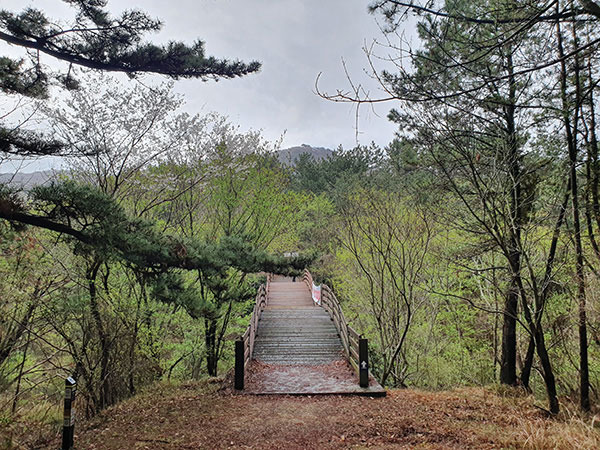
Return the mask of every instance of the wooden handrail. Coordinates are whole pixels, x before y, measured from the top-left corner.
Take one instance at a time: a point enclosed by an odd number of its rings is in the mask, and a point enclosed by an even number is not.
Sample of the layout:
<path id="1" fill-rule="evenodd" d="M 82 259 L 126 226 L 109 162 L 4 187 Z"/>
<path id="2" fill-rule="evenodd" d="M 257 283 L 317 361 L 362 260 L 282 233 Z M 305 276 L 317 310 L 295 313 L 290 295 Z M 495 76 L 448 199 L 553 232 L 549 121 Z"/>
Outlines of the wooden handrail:
<path id="1" fill-rule="evenodd" d="M 325 284 L 321 284 L 321 305 L 329 314 L 335 325 L 343 345 L 346 356 L 355 369 L 359 371 L 359 341 L 363 337 L 348 325 L 339 302 L 331 288 Z M 312 293 L 313 278 L 311 273 L 306 268 L 303 275 L 303 279 Z"/>
<path id="2" fill-rule="evenodd" d="M 257 293 L 253 310 L 250 322 L 245 332 L 242 336 L 242 340 L 244 341 L 244 355 L 245 353 L 244 363 L 247 364 L 252 357 L 258 325 L 262 312 L 267 305 L 269 289 L 272 276 L 271 274 L 267 274 L 267 279 L 265 284 L 260 285 Z"/>
<path id="3" fill-rule="evenodd" d="M 268 302 L 268 296 L 272 274 L 267 274 L 266 284 L 260 285 L 256 296 L 253 310 L 248 327 L 239 339 L 235 342 L 235 354 L 234 383 L 235 389 L 244 390 L 245 367 L 252 358 L 258 324 L 261 315 Z"/>
<path id="4" fill-rule="evenodd" d="M 312 274 L 306 269 L 305 268 L 303 275 L 303 280 L 307 286 L 310 291 L 312 292 L 312 288 L 313 282 Z"/>

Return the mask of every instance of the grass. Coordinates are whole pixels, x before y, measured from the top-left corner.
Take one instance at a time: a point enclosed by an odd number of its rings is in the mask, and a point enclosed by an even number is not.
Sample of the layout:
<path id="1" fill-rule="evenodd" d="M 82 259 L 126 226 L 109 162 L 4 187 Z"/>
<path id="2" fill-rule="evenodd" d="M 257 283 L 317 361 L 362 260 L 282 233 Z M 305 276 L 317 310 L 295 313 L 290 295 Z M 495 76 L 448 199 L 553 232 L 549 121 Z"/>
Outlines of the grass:
<path id="1" fill-rule="evenodd" d="M 542 423 L 538 422 L 528 422 L 524 427 L 524 447 L 530 449 L 566 448 L 595 449 L 600 448 L 600 440 L 599 417 L 596 415 L 584 415 L 571 404 L 561 404 L 562 409 L 560 415 L 551 421 L 548 420 Z"/>
<path id="2" fill-rule="evenodd" d="M 62 424 L 62 402 L 52 403 L 46 400 L 30 399 L 21 401 L 14 416 L 9 410 L 12 402 L 10 397 L 0 397 L 0 403 L 4 408 L 0 413 L 0 449 L 44 448 L 58 432 Z"/>

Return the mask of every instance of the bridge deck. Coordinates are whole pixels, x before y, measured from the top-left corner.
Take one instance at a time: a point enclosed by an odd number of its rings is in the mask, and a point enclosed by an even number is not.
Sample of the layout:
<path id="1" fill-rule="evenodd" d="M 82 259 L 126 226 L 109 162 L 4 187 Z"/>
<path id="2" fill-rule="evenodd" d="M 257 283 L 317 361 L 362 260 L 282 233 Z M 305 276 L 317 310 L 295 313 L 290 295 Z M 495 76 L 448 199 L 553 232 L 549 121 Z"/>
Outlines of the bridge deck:
<path id="1" fill-rule="evenodd" d="M 267 306 L 261 316 L 256 337 L 253 356 L 254 360 L 249 364 L 246 388 L 246 392 L 256 394 L 347 394 L 384 395 L 385 391 L 375 381 L 367 388 L 360 388 L 355 374 L 345 357 L 342 344 L 335 327 L 327 311 L 314 304 L 309 290 L 303 282 L 295 282 L 283 277 L 275 277 L 270 284 Z"/>
<path id="2" fill-rule="evenodd" d="M 344 359 L 342 344 L 328 313 L 322 308 L 314 304 L 309 291 L 303 282 L 294 282 L 278 281 L 270 283 L 269 297 L 267 305 L 261 316 L 255 344 L 253 357 L 257 360 L 265 363 L 287 365 L 304 365 L 327 364 Z"/>

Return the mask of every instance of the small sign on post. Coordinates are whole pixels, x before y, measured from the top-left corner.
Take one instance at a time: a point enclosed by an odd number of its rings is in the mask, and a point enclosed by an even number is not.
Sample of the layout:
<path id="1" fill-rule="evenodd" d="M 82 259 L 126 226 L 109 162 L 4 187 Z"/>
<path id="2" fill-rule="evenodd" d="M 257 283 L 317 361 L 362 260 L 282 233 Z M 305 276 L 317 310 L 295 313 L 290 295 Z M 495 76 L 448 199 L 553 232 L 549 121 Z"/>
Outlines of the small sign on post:
<path id="1" fill-rule="evenodd" d="M 75 413 L 74 403 L 76 396 L 76 382 L 71 376 L 65 379 L 65 387 L 64 410 L 63 421 L 62 450 L 69 450 L 73 449 L 74 443 L 74 435 Z"/>
<path id="2" fill-rule="evenodd" d="M 369 386 L 369 373 L 368 350 L 368 340 L 361 338 L 359 340 L 359 386 L 365 388 Z"/>

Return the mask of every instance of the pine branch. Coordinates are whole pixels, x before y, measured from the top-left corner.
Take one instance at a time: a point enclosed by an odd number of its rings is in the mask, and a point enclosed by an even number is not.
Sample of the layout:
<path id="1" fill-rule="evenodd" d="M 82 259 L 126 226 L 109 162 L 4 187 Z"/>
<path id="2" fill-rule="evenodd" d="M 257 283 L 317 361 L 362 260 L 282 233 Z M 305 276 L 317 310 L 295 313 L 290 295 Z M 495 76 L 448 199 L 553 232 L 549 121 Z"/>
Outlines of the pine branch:
<path id="1" fill-rule="evenodd" d="M 460 14 L 454 14 L 424 6 L 417 4 L 413 1 L 409 2 L 394 0 L 383 0 L 372 5 L 368 8 L 372 12 L 383 8 L 388 4 L 392 4 L 395 8 L 402 7 L 421 15 L 425 14 L 437 17 L 476 24 L 514 24 L 525 23 L 531 21 L 532 15 L 520 17 L 502 17 L 495 19 L 473 17 Z M 552 22 L 576 17 L 586 13 L 593 13 L 586 7 L 585 9 L 575 8 L 561 12 L 552 14 L 538 16 L 536 22 Z M 581 3 L 592 3 L 597 9 L 600 15 L 600 8 L 591 1 L 582 0 Z M 547 11 L 553 2 L 543 9 Z"/>

